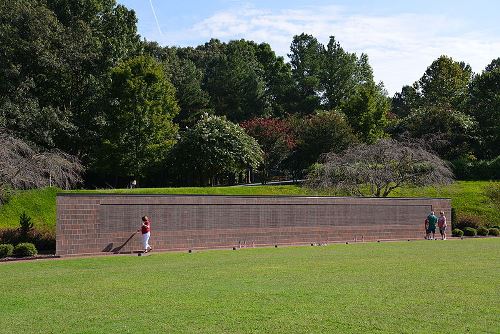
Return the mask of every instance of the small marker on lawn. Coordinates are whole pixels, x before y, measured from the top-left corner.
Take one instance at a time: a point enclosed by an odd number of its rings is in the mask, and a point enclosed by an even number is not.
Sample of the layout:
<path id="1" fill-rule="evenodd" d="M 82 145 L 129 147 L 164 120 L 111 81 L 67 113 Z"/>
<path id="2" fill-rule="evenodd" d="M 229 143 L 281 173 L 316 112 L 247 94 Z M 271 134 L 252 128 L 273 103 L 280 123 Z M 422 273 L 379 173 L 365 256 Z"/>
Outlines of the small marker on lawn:
<path id="1" fill-rule="evenodd" d="M 189 248 L 188 253 L 192 253 L 192 250 L 190 249 Z"/>

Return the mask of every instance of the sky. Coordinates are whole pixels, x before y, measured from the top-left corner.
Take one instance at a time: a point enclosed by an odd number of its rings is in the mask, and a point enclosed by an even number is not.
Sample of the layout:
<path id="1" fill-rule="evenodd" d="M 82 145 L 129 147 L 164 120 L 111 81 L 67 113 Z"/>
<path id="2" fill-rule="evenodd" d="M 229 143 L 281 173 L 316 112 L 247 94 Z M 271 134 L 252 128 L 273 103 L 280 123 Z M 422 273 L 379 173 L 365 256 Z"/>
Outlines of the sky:
<path id="1" fill-rule="evenodd" d="M 421 77 L 429 65 L 441 55 L 447 55 L 458 61 L 463 61 L 471 65 L 474 72 L 479 73 L 494 59 L 500 57 L 500 1 L 492 0 L 417 0 L 341 0 L 337 1 L 313 0 L 199 0 L 118 0 L 118 2 L 135 11 L 138 18 L 138 32 L 144 38 L 164 46 L 195 46 L 203 44 L 214 37 L 226 42 L 237 38 L 269 43 L 276 54 L 287 58 L 293 36 L 303 33 L 311 34 L 326 46 L 330 35 L 334 37 L 346 51 L 368 54 L 376 81 L 382 81 L 391 96 L 405 85 L 410 85 Z"/>

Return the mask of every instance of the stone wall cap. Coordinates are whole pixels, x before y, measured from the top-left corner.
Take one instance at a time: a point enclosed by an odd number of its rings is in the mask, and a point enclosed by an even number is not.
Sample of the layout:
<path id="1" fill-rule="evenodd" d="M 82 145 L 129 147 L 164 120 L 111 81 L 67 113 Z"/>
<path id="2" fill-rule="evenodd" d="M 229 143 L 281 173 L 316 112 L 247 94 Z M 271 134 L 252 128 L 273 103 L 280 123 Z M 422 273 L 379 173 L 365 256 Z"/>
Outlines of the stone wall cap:
<path id="1" fill-rule="evenodd" d="M 153 194 L 129 194 L 119 193 L 115 194 L 111 193 L 80 193 L 60 192 L 55 195 L 59 197 L 137 197 L 210 197 L 221 198 L 225 197 L 230 198 L 292 198 L 323 199 L 352 199 L 375 200 L 451 200 L 451 198 L 441 197 L 372 197 L 350 196 L 318 196 L 296 195 L 234 195 L 212 194 L 161 194 L 157 193 Z"/>

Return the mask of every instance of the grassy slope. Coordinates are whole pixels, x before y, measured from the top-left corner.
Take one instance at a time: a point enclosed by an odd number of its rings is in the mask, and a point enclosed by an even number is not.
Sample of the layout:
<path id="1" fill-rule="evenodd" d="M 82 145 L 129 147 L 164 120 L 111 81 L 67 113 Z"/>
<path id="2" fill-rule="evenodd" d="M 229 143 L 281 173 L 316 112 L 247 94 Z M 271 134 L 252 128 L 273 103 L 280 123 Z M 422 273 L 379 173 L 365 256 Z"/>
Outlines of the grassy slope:
<path id="1" fill-rule="evenodd" d="M 452 207 L 456 208 L 458 214 L 465 213 L 481 216 L 484 220 L 492 225 L 500 225 L 500 215 L 498 209 L 495 205 L 484 193 L 485 189 L 494 182 L 484 181 L 458 181 L 448 186 L 435 188 L 433 187 L 397 189 L 392 196 L 403 197 L 443 197 L 452 199 Z"/>
<path id="2" fill-rule="evenodd" d="M 5 227 L 19 227 L 19 216 L 24 211 L 32 218 L 32 222 L 38 227 L 52 229 L 55 227 L 56 214 L 55 199 L 57 192 L 60 190 L 56 188 L 44 188 L 44 189 L 21 191 L 10 198 L 9 202 L 5 205 L 0 205 L 0 228 Z"/>
<path id="3" fill-rule="evenodd" d="M 251 249 L 186 253 L 154 253 L 148 257 L 118 256 L 0 264 L 0 275 L 4 289 L 0 289 L 2 332 L 51 333 L 364 333 L 500 333 L 500 275 L 500 239 L 483 239 L 330 245 L 326 247 L 302 247 Z"/>
<path id="4" fill-rule="evenodd" d="M 393 196 L 406 197 L 452 197 L 452 204 L 459 213 L 464 212 L 478 214 L 494 225 L 500 225 L 500 216 L 494 206 L 484 194 L 484 190 L 490 182 L 484 181 L 459 181 L 451 185 L 437 189 L 431 187 L 403 189 L 397 190 Z M 50 228 L 54 228 L 56 215 L 55 208 L 55 197 L 57 189 L 47 189 L 22 192 L 12 198 L 8 204 L 0 207 L 0 227 L 18 227 L 19 215 L 24 211 L 33 218 L 34 223 L 38 226 Z M 317 193 L 292 185 L 283 186 L 256 186 L 189 188 L 163 188 L 141 189 L 92 190 L 76 191 L 80 193 L 121 193 L 174 194 L 208 194 L 231 195 L 316 195 Z M 324 193 L 320 195 L 328 195 Z"/>

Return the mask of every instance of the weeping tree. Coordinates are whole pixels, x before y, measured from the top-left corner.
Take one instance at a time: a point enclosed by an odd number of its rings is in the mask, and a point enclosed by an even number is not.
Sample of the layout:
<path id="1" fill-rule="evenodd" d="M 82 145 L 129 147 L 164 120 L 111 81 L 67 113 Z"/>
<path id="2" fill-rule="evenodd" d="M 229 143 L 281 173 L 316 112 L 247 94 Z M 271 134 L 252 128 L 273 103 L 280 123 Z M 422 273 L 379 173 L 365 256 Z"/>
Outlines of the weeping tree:
<path id="1" fill-rule="evenodd" d="M 420 145 L 416 143 L 404 143 L 389 139 L 382 139 L 373 144 L 363 144 L 351 147 L 341 154 L 329 153 L 324 158 L 324 163 L 309 175 L 307 183 L 309 187 L 322 189 L 335 188 L 359 196 L 369 195 L 376 197 L 387 197 L 394 189 L 404 186 L 423 186 L 452 183 L 453 175 L 447 164 L 436 155 L 426 150 Z"/>
<path id="2" fill-rule="evenodd" d="M 0 202 L 3 202 L 5 193 L 10 189 L 27 189 L 38 188 L 48 186 L 56 186 L 61 188 L 68 189 L 82 181 L 81 174 L 83 171 L 83 167 L 77 158 L 59 150 L 43 151 L 32 145 L 14 136 L 4 129 L 0 129 Z"/>

